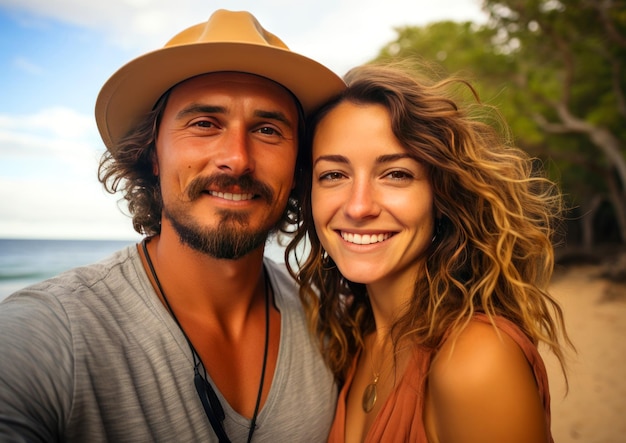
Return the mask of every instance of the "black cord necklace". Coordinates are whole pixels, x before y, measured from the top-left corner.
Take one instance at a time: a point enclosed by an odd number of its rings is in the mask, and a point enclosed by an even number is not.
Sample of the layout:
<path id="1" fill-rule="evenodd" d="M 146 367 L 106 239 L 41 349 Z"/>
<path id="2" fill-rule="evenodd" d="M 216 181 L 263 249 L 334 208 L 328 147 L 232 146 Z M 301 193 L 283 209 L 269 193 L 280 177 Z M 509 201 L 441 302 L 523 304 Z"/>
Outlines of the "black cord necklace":
<path id="1" fill-rule="evenodd" d="M 222 423 L 225 417 L 223 409 L 211 385 L 208 380 L 206 369 L 200 357 L 181 325 L 173 311 L 158 278 L 157 274 L 146 246 L 148 238 L 142 241 L 142 247 L 149 269 L 168 310 L 183 334 L 191 350 L 194 362 L 194 382 L 206 413 L 212 427 L 219 439 L 220 443 L 230 443 L 230 440 L 226 434 Z M 250 442 L 256 426 L 256 422 L 260 405 L 264 383 L 268 356 L 269 340 L 269 326 L 270 322 L 269 307 L 269 298 L 268 294 L 269 286 L 269 277 L 267 271 L 264 266 L 265 322 L 265 338 L 264 353 L 260 383 L 247 441 Z M 198 368 L 202 362 L 204 377 L 201 376 Z"/>

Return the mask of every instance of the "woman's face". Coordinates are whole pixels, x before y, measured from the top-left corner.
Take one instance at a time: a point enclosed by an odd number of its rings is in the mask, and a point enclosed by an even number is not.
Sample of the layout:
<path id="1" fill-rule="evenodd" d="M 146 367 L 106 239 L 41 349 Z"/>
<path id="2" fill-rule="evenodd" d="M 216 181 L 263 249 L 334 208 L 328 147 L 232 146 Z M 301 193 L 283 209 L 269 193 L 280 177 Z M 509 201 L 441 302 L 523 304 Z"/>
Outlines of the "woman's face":
<path id="1" fill-rule="evenodd" d="M 349 280 L 370 285 L 379 284 L 412 288 L 417 274 L 425 259 L 425 252 L 432 241 L 434 220 L 433 209 L 433 194 L 426 168 L 409 154 L 392 133 L 390 115 L 384 106 L 376 104 L 357 104 L 342 102 L 325 116 L 318 125 L 313 142 L 313 164 L 312 205 L 315 228 L 324 248 L 335 262 L 343 275 Z"/>

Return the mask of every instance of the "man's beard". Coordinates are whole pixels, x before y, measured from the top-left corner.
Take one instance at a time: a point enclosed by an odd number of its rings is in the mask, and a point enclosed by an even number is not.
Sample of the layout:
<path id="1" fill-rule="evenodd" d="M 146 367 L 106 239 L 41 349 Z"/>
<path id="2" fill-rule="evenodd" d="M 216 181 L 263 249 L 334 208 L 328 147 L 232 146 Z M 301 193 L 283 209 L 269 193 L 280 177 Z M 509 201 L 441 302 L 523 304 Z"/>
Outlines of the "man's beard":
<path id="1" fill-rule="evenodd" d="M 176 207 L 172 208 L 164 207 L 163 214 L 171 223 L 181 242 L 195 250 L 218 259 L 225 259 L 236 260 L 246 255 L 264 244 L 273 228 L 263 227 L 256 230 L 250 230 L 247 214 L 236 211 L 223 210 L 218 212 L 219 221 L 217 227 L 203 227 L 193 221 L 185 211 Z M 274 202 L 272 190 L 248 177 L 234 178 L 230 176 L 221 175 L 206 178 L 200 177 L 193 181 L 186 190 L 191 202 L 201 196 L 211 183 L 219 183 L 223 188 L 237 184 L 243 193 L 252 193 L 259 195 L 269 203 Z"/>
<path id="2" fill-rule="evenodd" d="M 236 260 L 246 255 L 264 244 L 271 230 L 250 231 L 247 227 L 247 223 L 242 224 L 237 214 L 224 214 L 217 228 L 204 228 L 192 222 L 185 223 L 177 216 L 164 211 L 165 217 L 169 219 L 182 243 L 188 245 L 193 249 L 218 259 L 227 259 Z"/>

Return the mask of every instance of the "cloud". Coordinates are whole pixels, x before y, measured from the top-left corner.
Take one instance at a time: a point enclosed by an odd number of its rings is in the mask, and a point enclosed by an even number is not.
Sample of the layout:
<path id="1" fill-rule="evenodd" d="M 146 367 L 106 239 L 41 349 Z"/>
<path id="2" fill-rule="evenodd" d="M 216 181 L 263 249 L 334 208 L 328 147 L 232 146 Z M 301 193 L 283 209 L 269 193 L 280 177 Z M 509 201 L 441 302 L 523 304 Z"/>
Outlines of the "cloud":
<path id="1" fill-rule="evenodd" d="M 383 4 L 377 0 L 322 0 L 306 2 L 294 2 L 283 0 L 214 0 L 209 3 L 203 0 L 110 0 L 106 2 L 75 0 L 0 0 L 0 4 L 7 4 L 40 17 L 45 17 L 98 31 L 112 43 L 122 48 L 134 50 L 138 53 L 160 47 L 176 33 L 189 26 L 206 20 L 215 9 L 247 10 L 252 12 L 266 28 L 284 40 L 291 49 L 321 61 L 341 75 L 351 67 L 375 57 L 379 49 L 395 37 L 394 27 L 410 25 L 422 25 L 435 21 L 450 19 L 461 21 L 486 21 L 486 16 L 480 9 L 480 0 L 439 0 L 432 2 L 409 0 L 388 0 Z"/>
<path id="2" fill-rule="evenodd" d="M 38 76 L 44 74 L 44 69 L 40 66 L 24 57 L 17 57 L 13 60 L 12 65 L 20 71 L 29 74 Z"/>
<path id="3" fill-rule="evenodd" d="M 100 145 L 95 124 L 92 116 L 83 115 L 71 109 L 63 107 L 53 107 L 42 110 L 30 115 L 22 115 L 16 116 L 0 114 L 0 154 L 3 158 L 6 166 L 6 162 L 13 160 L 37 158 L 53 164 L 60 163 L 72 167 L 77 171 L 83 171 L 87 164 L 92 167 L 96 165 L 97 152 Z"/>
<path id="4" fill-rule="evenodd" d="M 0 176 L 0 201 L 4 202 L 0 207 L 0 233 L 16 238 L 85 238 L 134 239 L 140 236 L 133 231 L 131 219 L 118 208 L 116 198 L 106 194 L 95 179 L 77 179 L 59 170 L 56 177 L 39 178 L 25 177 L 8 178 Z"/>
<path id="5" fill-rule="evenodd" d="M 47 0 L 0 0 L 0 4 L 16 12 L 24 12 L 40 18 L 50 19 L 100 32 L 112 41 L 125 48 L 133 47 L 145 49 L 147 44 L 152 48 L 156 40 L 162 45 L 176 32 L 195 23 L 206 20 L 212 11 L 217 8 L 242 9 L 241 6 L 254 7 L 254 1 L 216 1 L 209 5 L 204 0 L 178 0 L 174 2 L 167 0 L 111 0 L 107 1 L 57 0 L 51 2 Z M 265 2 L 267 7 L 272 8 L 272 0 Z"/>
<path id="6" fill-rule="evenodd" d="M 340 74 L 344 74 L 349 68 L 372 59 L 385 44 L 391 42 L 396 36 L 395 28 L 407 26 L 418 26 L 441 20 L 473 21 L 478 22 L 486 21 L 486 17 L 479 7 L 479 0 L 438 0 L 427 5 L 423 2 L 412 0 L 386 0 L 383 7 L 380 1 L 343 0 L 335 3 L 327 9 L 327 13 L 320 22 L 308 22 L 299 33 L 292 48 L 323 62 L 334 68 Z"/>
<path id="7" fill-rule="evenodd" d="M 53 107 L 28 115 L 14 116 L 0 115 L 0 202 L 0 235 L 27 238 L 37 237 L 56 238 L 108 238 L 131 239 L 135 236 L 130 218 L 123 214 L 125 205 L 118 206 L 119 196 L 108 195 L 97 180 L 97 169 L 100 143 L 93 118 L 63 107 Z"/>
<path id="8" fill-rule="evenodd" d="M 95 128 L 95 124 L 92 116 L 83 115 L 70 108 L 60 106 L 56 106 L 41 110 L 36 113 L 30 115 L 14 116 L 0 114 L 0 129 L 22 130 L 47 132 L 56 137 L 60 137 L 74 139 L 80 139 L 92 133 Z"/>
<path id="9" fill-rule="evenodd" d="M 205 21 L 214 10 L 220 8 L 251 11 L 267 29 L 284 40 L 291 49 L 320 61 L 339 74 L 376 56 L 378 50 L 395 37 L 394 27 L 422 24 L 445 19 L 481 21 L 484 17 L 479 8 L 480 0 L 439 0 L 432 2 L 409 0 L 386 0 L 383 6 L 379 0 L 313 0 L 297 2 L 289 0 L 120 0 L 96 1 L 74 0 L 0 0 L 0 9 L 18 23 L 25 46 L 10 55 L 11 71 L 20 72 L 26 80 L 16 76 L 4 82 L 2 110 L 0 117 L 0 235 L 67 238 L 128 238 L 135 235 L 129 219 L 118 210 L 115 196 L 106 195 L 96 177 L 98 160 L 104 148 L 98 134 L 92 114 L 93 100 L 103 80 L 130 57 L 160 47 L 176 33 L 193 24 Z M 30 34 L 58 38 L 49 48 L 35 40 L 28 40 Z M 89 109 L 84 115 L 71 107 Z M 46 32 L 29 33 L 33 28 Z M 91 46 L 80 45 L 84 38 Z M 15 114 L 17 108 L 28 113 Z M 70 45 L 63 38 L 72 38 Z"/>

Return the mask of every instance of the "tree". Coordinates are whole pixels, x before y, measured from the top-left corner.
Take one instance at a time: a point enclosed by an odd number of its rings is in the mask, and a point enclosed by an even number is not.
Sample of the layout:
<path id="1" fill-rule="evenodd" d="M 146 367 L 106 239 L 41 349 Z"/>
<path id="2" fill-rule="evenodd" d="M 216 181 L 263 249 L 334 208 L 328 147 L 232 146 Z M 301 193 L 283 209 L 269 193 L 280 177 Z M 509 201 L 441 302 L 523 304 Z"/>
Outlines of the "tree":
<path id="1" fill-rule="evenodd" d="M 473 79 L 481 96 L 485 101 L 498 107 L 510 125 L 518 145 L 534 155 L 546 160 L 549 169 L 573 204 L 590 215 L 582 218 L 582 241 L 588 248 L 593 245 L 593 215 L 609 201 L 613 219 L 621 242 L 626 241 L 626 101 L 624 93 L 626 86 L 626 15 L 625 0 L 484 0 L 484 6 L 491 16 L 488 24 L 481 26 L 470 23 L 439 22 L 423 27 L 407 27 L 395 29 L 399 37 L 381 50 L 379 59 L 408 57 L 436 61 L 449 73 L 461 72 Z"/>
<path id="2" fill-rule="evenodd" d="M 568 149 L 552 149 L 550 153 L 573 163 L 587 163 L 587 175 L 602 176 L 604 180 L 595 180 L 594 195 L 586 195 L 586 202 L 593 202 L 603 195 L 611 203 L 622 242 L 626 241 L 626 3 L 622 0 L 484 0 L 484 6 L 491 16 L 491 26 L 498 29 L 502 44 L 515 49 L 513 53 L 517 61 L 516 83 L 529 99 L 524 101 L 523 109 L 531 115 L 535 124 L 555 142 L 565 142 Z M 583 135 L 575 143 L 571 142 L 573 134 Z M 592 203 L 590 209 L 599 206 Z"/>

